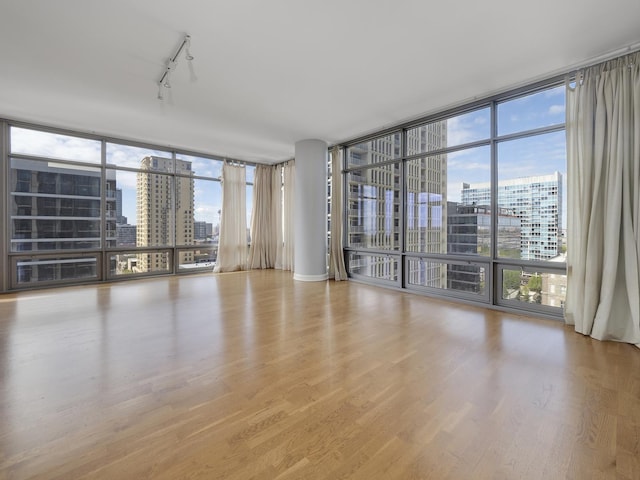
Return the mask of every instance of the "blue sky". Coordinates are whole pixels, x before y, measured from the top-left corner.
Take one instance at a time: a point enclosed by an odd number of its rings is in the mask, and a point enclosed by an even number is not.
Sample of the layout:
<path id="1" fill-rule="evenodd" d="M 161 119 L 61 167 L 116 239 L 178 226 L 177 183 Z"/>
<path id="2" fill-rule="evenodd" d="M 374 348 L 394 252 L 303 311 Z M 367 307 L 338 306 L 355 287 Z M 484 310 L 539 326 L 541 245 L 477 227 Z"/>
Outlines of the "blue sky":
<path id="1" fill-rule="evenodd" d="M 564 131 L 545 134 L 498 142 L 498 181 L 523 177 L 552 174 L 556 171 L 562 173 L 564 182 L 563 189 L 563 222 L 566 222 L 566 148 Z M 497 115 L 497 127 L 499 136 L 519 133 L 538 128 L 562 124 L 565 120 L 565 86 L 561 85 L 552 89 L 498 104 Z M 484 146 L 452 153 L 447 156 L 447 192 L 449 201 L 460 201 L 461 183 L 485 183 L 490 181 L 490 146 Z M 452 146 L 488 138 L 490 127 L 489 109 L 483 109 L 447 120 L 447 146 Z"/>

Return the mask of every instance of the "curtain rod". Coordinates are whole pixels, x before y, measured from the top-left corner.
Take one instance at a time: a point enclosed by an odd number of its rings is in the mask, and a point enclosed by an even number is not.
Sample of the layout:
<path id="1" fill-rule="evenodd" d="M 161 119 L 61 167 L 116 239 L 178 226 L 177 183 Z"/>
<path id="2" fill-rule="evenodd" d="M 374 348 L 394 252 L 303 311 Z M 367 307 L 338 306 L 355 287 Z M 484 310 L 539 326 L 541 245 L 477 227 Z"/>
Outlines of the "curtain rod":
<path id="1" fill-rule="evenodd" d="M 505 93 L 549 80 L 575 74 L 579 70 L 588 68 L 599 64 L 640 50 L 640 42 L 636 42 L 617 49 L 559 69 L 510 86 L 506 88 L 495 90 L 484 95 L 479 95 L 432 110 L 406 119 L 397 123 L 385 125 L 375 130 L 369 131 L 329 145 L 328 149 L 336 147 L 343 147 L 361 139 L 374 138 L 381 134 L 395 130 L 407 125 L 426 120 L 447 111 L 452 110 L 501 95 Z"/>
<path id="2" fill-rule="evenodd" d="M 594 57 L 585 62 L 576 65 L 565 70 L 565 75 L 574 73 L 580 70 L 595 66 L 620 57 L 640 51 L 640 42 L 635 43 L 600 56 Z"/>

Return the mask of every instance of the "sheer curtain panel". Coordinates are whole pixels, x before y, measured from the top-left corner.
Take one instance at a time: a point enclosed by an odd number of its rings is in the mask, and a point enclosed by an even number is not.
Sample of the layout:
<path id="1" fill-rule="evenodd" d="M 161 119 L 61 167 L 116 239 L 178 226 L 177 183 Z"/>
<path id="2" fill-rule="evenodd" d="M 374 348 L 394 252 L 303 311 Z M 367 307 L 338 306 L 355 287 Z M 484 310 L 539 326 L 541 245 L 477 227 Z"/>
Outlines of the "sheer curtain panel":
<path id="1" fill-rule="evenodd" d="M 640 344 L 640 124 L 640 52 L 579 71 L 574 85 L 569 82 L 567 90 L 567 119 L 566 123 L 568 175 L 567 290 L 565 310 L 567 323 L 575 325 L 576 331 L 603 340 L 613 340 Z"/>
<path id="2" fill-rule="evenodd" d="M 342 150 L 336 146 L 331 152 L 331 207 L 330 216 L 331 220 L 330 231 L 329 270 L 329 278 L 333 278 L 337 281 L 348 279 L 344 261 L 343 244 L 342 240 L 343 234 L 343 204 L 342 200 L 343 196 L 342 187 Z"/>
<path id="3" fill-rule="evenodd" d="M 273 247 L 272 256 L 273 258 L 271 268 L 278 268 L 278 261 L 281 257 L 283 242 L 283 193 L 282 189 L 283 183 L 283 178 L 282 165 L 278 165 L 271 168 L 271 189 L 272 193 L 271 210 L 271 216 L 273 220 Z"/>
<path id="4" fill-rule="evenodd" d="M 213 272 L 225 272 L 243 270 L 247 269 L 247 237 L 246 204 L 246 172 L 244 166 L 236 166 L 225 162 L 222 173 L 222 212 L 220 226 L 218 252 L 216 264 Z"/>
<path id="5" fill-rule="evenodd" d="M 281 189 L 282 183 L 280 166 L 257 165 L 255 173 L 251 230 L 251 243 L 248 264 L 249 268 L 254 269 L 274 268 L 278 250 L 282 244 L 282 232 Z"/>
<path id="6" fill-rule="evenodd" d="M 293 225 L 295 166 L 295 162 L 291 160 L 282 165 L 282 244 L 278 251 L 277 259 L 275 268 L 279 269 L 292 271 L 294 266 L 294 229 Z"/>

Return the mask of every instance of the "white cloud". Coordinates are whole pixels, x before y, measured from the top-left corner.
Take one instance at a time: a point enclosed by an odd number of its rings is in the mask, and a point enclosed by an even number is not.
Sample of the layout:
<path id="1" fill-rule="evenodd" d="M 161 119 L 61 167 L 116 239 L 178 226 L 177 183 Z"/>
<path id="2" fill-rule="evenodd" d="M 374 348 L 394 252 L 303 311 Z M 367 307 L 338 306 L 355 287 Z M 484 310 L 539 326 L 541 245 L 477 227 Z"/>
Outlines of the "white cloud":
<path id="1" fill-rule="evenodd" d="M 55 134 L 54 133 L 11 127 L 11 151 L 17 153 L 22 153 L 50 158 L 69 160 L 75 160 L 90 163 L 100 163 L 101 159 L 101 145 L 100 141 Z"/>
<path id="2" fill-rule="evenodd" d="M 205 204 L 199 203 L 196 207 L 194 216 L 196 221 L 205 221 L 211 223 L 215 225 L 219 223 L 219 218 L 218 211 L 221 210 L 221 205 Z"/>
<path id="3" fill-rule="evenodd" d="M 463 172 L 467 173 L 472 170 L 489 171 L 490 169 L 490 165 L 488 157 L 486 161 L 469 159 L 465 159 L 464 157 L 461 157 L 452 161 L 451 157 L 447 163 L 448 170 L 449 172 L 456 171 L 456 173 Z"/>
<path id="4" fill-rule="evenodd" d="M 154 150 L 112 143 L 108 143 L 106 155 L 107 157 L 107 164 L 110 165 L 125 166 L 133 168 L 139 168 L 142 158 L 149 156 L 155 156 L 165 158 L 171 158 L 171 153 L 164 151 Z"/>
<path id="5" fill-rule="evenodd" d="M 179 154 L 177 158 L 179 159 L 188 161 L 192 163 L 192 167 L 191 168 L 195 175 L 208 177 L 217 179 L 221 176 L 223 160 L 210 159 L 206 158 Z"/>
<path id="6" fill-rule="evenodd" d="M 555 115 L 564 114 L 565 112 L 565 105 L 563 104 L 554 104 L 549 107 L 548 112 L 549 115 Z"/>
<path id="7" fill-rule="evenodd" d="M 459 145 L 470 142 L 487 138 L 489 137 L 489 130 L 486 126 L 488 123 L 488 110 L 482 108 L 482 110 L 460 115 L 447 120 L 447 145 L 452 146 Z"/>
<path id="8" fill-rule="evenodd" d="M 470 149 L 466 149 L 448 154 L 447 159 L 448 174 L 457 173 L 461 171 L 467 172 L 470 170 L 475 170 L 488 171 L 490 168 L 490 150 L 488 146 L 483 146 Z"/>
<path id="9" fill-rule="evenodd" d="M 115 171 L 116 179 L 116 188 L 127 189 L 132 189 L 135 193 L 137 190 L 137 174 L 134 172 Z"/>
<path id="10" fill-rule="evenodd" d="M 463 126 L 457 117 L 447 120 L 447 145 L 458 145 L 464 143 L 466 143 L 471 136 L 471 132 Z"/>

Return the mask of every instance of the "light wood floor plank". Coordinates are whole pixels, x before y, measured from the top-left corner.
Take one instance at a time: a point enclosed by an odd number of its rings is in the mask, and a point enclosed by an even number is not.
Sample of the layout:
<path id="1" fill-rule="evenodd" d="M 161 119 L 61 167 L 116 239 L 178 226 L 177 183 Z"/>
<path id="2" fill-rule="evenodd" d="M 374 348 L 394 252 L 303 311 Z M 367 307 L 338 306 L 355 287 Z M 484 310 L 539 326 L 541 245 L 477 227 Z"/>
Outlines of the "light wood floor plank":
<path id="1" fill-rule="evenodd" d="M 640 350 L 630 345 L 594 341 L 559 323 L 470 307 L 350 282 L 294 282 L 289 272 L 255 271 L 229 274 L 158 278 L 141 281 L 0 295 L 0 479 L 228 479 L 543 479 L 640 479 Z"/>

